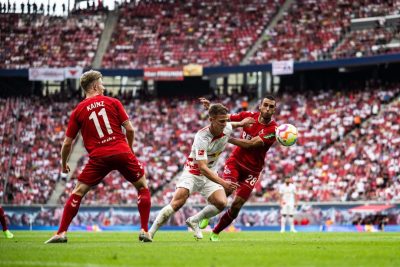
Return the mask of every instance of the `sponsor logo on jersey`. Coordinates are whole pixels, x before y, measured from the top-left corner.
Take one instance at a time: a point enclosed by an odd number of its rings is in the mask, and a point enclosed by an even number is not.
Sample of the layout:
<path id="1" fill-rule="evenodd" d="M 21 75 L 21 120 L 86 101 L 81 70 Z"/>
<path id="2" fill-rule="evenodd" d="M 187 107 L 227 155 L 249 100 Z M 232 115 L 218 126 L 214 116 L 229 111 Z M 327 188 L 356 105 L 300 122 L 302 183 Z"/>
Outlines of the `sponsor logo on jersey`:
<path id="1" fill-rule="evenodd" d="M 264 138 L 265 139 L 267 139 L 275 137 L 275 133 L 270 133 L 272 134 L 265 135 Z"/>

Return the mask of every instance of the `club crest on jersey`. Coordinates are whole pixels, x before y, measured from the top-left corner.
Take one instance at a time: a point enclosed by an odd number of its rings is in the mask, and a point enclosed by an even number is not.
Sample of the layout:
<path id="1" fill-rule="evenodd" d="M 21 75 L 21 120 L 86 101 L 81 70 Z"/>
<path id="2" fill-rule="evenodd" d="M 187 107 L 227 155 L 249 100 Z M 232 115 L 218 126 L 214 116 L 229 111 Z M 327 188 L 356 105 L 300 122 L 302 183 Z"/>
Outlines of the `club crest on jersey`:
<path id="1" fill-rule="evenodd" d="M 225 166 L 224 170 L 224 174 L 231 174 L 231 172 L 227 166 Z"/>
<path id="2" fill-rule="evenodd" d="M 205 150 L 199 150 L 198 153 L 199 156 L 203 156 L 205 154 Z"/>

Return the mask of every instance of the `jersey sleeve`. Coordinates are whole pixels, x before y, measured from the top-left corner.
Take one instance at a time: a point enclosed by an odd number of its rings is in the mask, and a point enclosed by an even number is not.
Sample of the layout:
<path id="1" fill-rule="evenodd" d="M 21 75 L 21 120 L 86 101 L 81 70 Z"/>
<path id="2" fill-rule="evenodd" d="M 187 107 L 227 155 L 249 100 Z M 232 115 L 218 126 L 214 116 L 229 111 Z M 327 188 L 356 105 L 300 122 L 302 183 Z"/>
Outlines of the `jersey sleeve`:
<path id="1" fill-rule="evenodd" d="M 236 122 L 243 120 L 244 118 L 251 117 L 254 115 L 254 112 L 244 111 L 239 113 L 233 114 L 230 115 L 230 120 Z"/>
<path id="2" fill-rule="evenodd" d="M 195 153 L 195 160 L 207 160 L 207 151 L 208 143 L 206 139 L 201 137 L 199 134 L 196 134 L 195 139 L 193 144 L 193 148 Z"/>
<path id="3" fill-rule="evenodd" d="M 117 112 L 120 124 L 122 125 L 124 122 L 129 120 L 129 117 L 121 102 L 120 101 L 116 99 L 115 103 L 116 103 Z"/>
<path id="4" fill-rule="evenodd" d="M 69 120 L 67 129 L 66 134 L 66 136 L 73 139 L 75 138 L 77 134 L 80 129 L 77 119 L 76 115 L 76 111 L 74 110 L 71 115 Z"/>

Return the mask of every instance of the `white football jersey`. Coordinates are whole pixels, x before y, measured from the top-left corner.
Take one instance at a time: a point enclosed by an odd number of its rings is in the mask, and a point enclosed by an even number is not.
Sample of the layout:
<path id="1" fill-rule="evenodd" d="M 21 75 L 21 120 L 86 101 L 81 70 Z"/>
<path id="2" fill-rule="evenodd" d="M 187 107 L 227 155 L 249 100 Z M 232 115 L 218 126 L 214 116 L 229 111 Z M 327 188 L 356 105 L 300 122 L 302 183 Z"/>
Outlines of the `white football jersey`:
<path id="1" fill-rule="evenodd" d="M 289 205 L 294 205 L 295 203 L 295 199 L 296 189 L 294 185 L 294 184 L 291 183 L 288 185 L 287 186 L 285 182 L 284 184 L 280 186 L 279 192 L 281 196 L 284 203 L 284 204 Z"/>
<path id="2" fill-rule="evenodd" d="M 184 169 L 195 175 L 201 175 L 200 170 L 197 163 L 198 160 L 207 160 L 209 168 L 215 171 L 214 168 L 217 162 L 220 155 L 223 151 L 233 130 L 231 123 L 227 123 L 226 127 L 224 128 L 223 133 L 219 136 L 213 136 L 210 131 L 210 127 L 208 126 L 202 129 L 196 133 L 189 157 L 187 159 Z"/>

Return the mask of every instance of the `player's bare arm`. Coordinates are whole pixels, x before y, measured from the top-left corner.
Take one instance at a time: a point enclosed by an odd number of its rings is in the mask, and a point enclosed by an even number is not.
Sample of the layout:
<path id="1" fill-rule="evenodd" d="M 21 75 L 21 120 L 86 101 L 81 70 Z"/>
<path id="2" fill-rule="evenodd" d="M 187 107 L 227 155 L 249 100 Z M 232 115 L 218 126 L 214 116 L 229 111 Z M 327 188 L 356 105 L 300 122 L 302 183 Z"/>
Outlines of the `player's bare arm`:
<path id="1" fill-rule="evenodd" d="M 72 149 L 72 145 L 73 139 L 69 137 L 66 137 L 64 140 L 61 151 L 62 165 L 62 171 L 63 173 L 67 173 L 71 170 L 70 169 L 68 165 L 67 162 Z"/>
<path id="2" fill-rule="evenodd" d="M 211 104 L 209 100 L 205 98 L 199 98 L 199 100 L 203 105 L 203 107 L 207 110 L 208 110 Z"/>
<path id="3" fill-rule="evenodd" d="M 229 138 L 228 142 L 232 144 L 246 149 L 251 148 L 260 147 L 264 146 L 264 142 L 262 141 L 261 137 L 257 136 L 251 139 L 252 140 L 234 138 L 234 137 Z"/>
<path id="4" fill-rule="evenodd" d="M 246 117 L 248 118 L 245 118 L 239 122 L 231 122 L 232 128 L 246 127 L 250 126 L 256 122 L 254 118 L 250 117 Z"/>
<path id="5" fill-rule="evenodd" d="M 212 181 L 219 184 L 224 187 L 224 188 L 227 192 L 231 192 L 235 191 L 238 186 L 238 184 L 234 182 L 230 181 L 227 181 L 221 178 L 213 171 L 208 167 L 207 162 L 206 160 L 199 160 L 197 161 L 201 174 L 203 175 Z"/>
<path id="6" fill-rule="evenodd" d="M 280 207 L 283 207 L 284 202 L 283 204 L 283 198 L 281 194 L 280 193 L 279 191 L 279 203 Z"/>
<path id="7" fill-rule="evenodd" d="M 132 124 L 131 121 L 127 120 L 121 125 L 125 128 L 126 132 L 126 136 L 129 147 L 133 150 L 134 134 L 134 129 Z"/>

